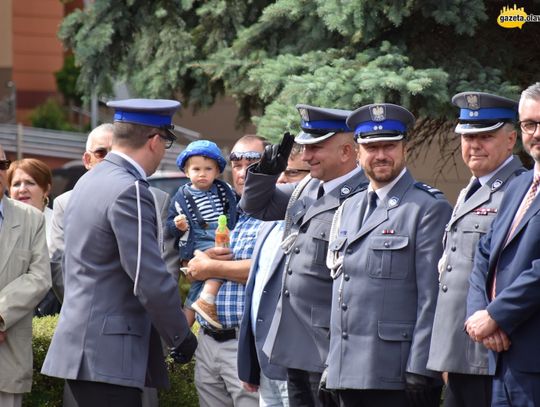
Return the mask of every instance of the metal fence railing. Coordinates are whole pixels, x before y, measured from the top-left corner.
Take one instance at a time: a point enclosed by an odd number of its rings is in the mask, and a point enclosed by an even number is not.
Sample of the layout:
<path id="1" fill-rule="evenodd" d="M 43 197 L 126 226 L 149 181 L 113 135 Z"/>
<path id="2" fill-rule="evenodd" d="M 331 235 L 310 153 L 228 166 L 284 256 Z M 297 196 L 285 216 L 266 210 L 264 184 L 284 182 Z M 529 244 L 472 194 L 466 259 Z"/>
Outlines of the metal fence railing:
<path id="1" fill-rule="evenodd" d="M 37 155 L 41 156 L 63 158 L 71 160 L 80 160 L 85 148 L 87 133 L 70 132 L 44 129 L 12 124 L 0 124 L 0 143 L 6 152 L 19 153 L 23 155 Z M 164 170 L 176 170 L 176 157 L 186 146 L 176 143 L 171 149 L 167 150 L 159 169 Z"/>

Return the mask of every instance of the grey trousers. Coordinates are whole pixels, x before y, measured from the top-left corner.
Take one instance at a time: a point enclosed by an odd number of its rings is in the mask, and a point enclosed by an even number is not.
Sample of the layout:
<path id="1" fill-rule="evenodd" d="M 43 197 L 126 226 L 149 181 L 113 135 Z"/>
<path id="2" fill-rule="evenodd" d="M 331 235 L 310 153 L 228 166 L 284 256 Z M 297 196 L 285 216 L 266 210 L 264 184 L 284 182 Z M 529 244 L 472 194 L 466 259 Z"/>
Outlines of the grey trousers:
<path id="1" fill-rule="evenodd" d="M 237 366 L 237 355 L 238 343 L 237 339 L 233 339 L 222 342 L 218 342 L 201 331 L 198 336 L 198 346 L 195 355 L 195 383 L 199 398 L 200 407 L 259 407 L 259 396 L 258 392 L 251 393 L 244 390 L 238 377 Z"/>

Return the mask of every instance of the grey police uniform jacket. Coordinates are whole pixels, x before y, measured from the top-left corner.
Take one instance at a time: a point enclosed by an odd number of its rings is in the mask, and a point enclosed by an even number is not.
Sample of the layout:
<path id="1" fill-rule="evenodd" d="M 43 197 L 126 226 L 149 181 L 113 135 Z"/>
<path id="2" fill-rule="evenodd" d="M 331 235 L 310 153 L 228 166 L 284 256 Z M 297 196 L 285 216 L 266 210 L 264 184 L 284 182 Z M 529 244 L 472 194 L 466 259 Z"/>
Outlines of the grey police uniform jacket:
<path id="1" fill-rule="evenodd" d="M 330 242 L 330 253 L 339 253 L 343 261 L 341 272 L 334 281 L 332 305 L 330 350 L 327 361 L 328 366 L 327 387 L 351 389 L 383 389 L 394 390 L 405 389 L 404 373 L 409 372 L 432 377 L 436 374 L 426 369 L 438 284 L 437 262 L 442 252 L 442 238 L 445 225 L 450 217 L 451 207 L 440 191 L 415 181 L 407 170 L 366 221 L 362 224 L 367 199 L 367 191 L 363 191 L 344 202 L 340 226 L 337 237 Z"/>
<path id="2" fill-rule="evenodd" d="M 298 237 L 292 246 L 284 264 L 283 279 L 281 295 L 263 350 L 269 357 L 270 363 L 292 368 L 315 372 L 322 372 L 327 355 L 329 343 L 329 331 L 332 285 L 332 280 L 325 261 L 332 218 L 335 211 L 344 199 L 354 194 L 367 185 L 367 179 L 361 169 L 357 169 L 341 185 L 317 200 L 317 192 L 320 181 L 312 178 L 303 190 L 295 204 L 289 209 L 292 219 L 291 233 L 298 232 Z M 254 173 L 248 170 L 244 191 L 240 204 L 245 211 L 257 218 L 267 220 L 276 220 L 284 218 L 288 203 L 295 186 L 290 184 L 276 185 L 277 177 Z"/>
<path id="3" fill-rule="evenodd" d="M 64 273 L 62 269 L 64 253 L 64 216 L 66 207 L 72 194 L 73 190 L 69 190 L 55 198 L 53 202 L 53 215 L 51 225 L 51 239 L 49 246 L 52 252 L 51 261 L 52 287 L 59 301 L 63 302 L 64 290 L 64 286 L 63 277 Z M 163 227 L 164 239 L 164 246 L 163 257 L 166 262 L 169 271 L 178 281 L 179 277 L 179 261 L 174 237 Z M 161 215 L 162 225 L 165 225 L 170 204 L 170 197 L 168 193 L 157 188 L 148 187 L 155 197 L 155 201 L 158 211 Z"/>
<path id="4" fill-rule="evenodd" d="M 64 301 L 57 326 L 42 369 L 43 374 L 60 378 L 110 383 L 132 387 L 167 387 L 168 381 L 160 335 L 168 346 L 178 346 L 190 331 L 183 313 L 175 279 L 168 273 L 159 248 L 155 204 L 147 183 L 130 163 L 112 152 L 98 165 L 82 177 L 75 186 L 65 213 L 65 290 Z M 136 277 L 138 242 L 138 201 L 140 202 L 141 222 L 141 253 L 136 295 L 133 294 Z M 140 201 L 136 197 L 135 181 L 139 181 Z"/>
<path id="5" fill-rule="evenodd" d="M 481 344 L 473 342 L 468 335 L 464 333 L 463 328 L 466 317 L 466 304 L 469 287 L 469 279 L 473 266 L 474 254 L 479 240 L 489 229 L 496 215 L 508 182 L 525 170 L 518 158 L 514 157 L 510 162 L 494 174 L 489 181 L 480 188 L 465 202 L 463 201 L 468 189 L 462 190 L 451 218 L 445 230 L 444 245 L 444 253 L 440 263 L 440 280 L 438 297 L 428 362 L 428 369 L 466 374 L 484 375 L 488 374 L 488 360 L 487 349 Z"/>

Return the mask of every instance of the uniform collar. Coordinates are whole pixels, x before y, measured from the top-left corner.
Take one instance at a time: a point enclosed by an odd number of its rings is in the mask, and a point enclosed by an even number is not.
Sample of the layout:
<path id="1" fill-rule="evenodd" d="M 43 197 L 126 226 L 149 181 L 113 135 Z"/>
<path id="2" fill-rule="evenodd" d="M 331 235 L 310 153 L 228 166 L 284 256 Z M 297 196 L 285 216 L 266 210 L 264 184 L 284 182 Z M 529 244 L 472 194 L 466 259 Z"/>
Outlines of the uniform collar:
<path id="1" fill-rule="evenodd" d="M 479 177 L 478 176 L 479 183 L 480 181 L 481 186 L 485 185 L 493 176 L 505 166 L 509 164 L 512 161 L 513 157 L 511 154 L 502 164 L 489 174 Z"/>
<path id="2" fill-rule="evenodd" d="M 109 153 L 114 154 L 115 154 L 121 157 L 127 161 L 138 171 L 142 178 L 142 179 L 146 180 L 147 176 L 144 170 L 135 160 L 124 153 L 119 151 L 114 150 Z"/>
<path id="3" fill-rule="evenodd" d="M 361 167 L 356 167 L 356 168 L 346 174 L 332 180 L 328 181 L 322 182 L 322 185 L 324 189 L 325 194 L 329 193 L 340 185 L 356 173 L 360 173 L 361 169 Z"/>
<path id="4" fill-rule="evenodd" d="M 383 187 L 379 188 L 375 192 L 370 182 L 368 189 L 368 193 L 372 191 L 374 191 L 381 202 L 382 201 L 383 201 L 387 195 L 391 190 L 403 176 L 404 175 L 406 171 L 406 167 L 404 167 L 398 176 L 391 182 Z"/>

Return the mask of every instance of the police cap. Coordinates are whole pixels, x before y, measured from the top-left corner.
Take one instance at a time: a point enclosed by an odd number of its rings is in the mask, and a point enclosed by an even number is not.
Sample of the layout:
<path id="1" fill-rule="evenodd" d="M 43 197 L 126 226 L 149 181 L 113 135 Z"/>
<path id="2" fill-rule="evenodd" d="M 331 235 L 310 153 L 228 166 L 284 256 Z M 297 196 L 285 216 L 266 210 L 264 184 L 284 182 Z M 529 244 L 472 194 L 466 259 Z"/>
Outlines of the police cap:
<path id="1" fill-rule="evenodd" d="M 303 104 L 295 105 L 301 117 L 301 127 L 302 131 L 295 137 L 295 142 L 299 144 L 315 144 L 323 141 L 340 132 L 349 132 L 353 131 L 346 125 L 346 118 L 351 112 L 347 110 L 324 108 L 311 106 Z"/>
<path id="2" fill-rule="evenodd" d="M 398 105 L 387 103 L 380 103 L 363 106 L 353 111 L 347 119 L 347 125 L 354 129 L 355 138 L 358 143 L 363 144 L 382 141 L 398 141 L 405 138 L 409 128 L 412 127 L 415 121 L 413 114 L 403 107 Z"/>
<path id="3" fill-rule="evenodd" d="M 463 134 L 489 132 L 498 129 L 508 122 L 515 122 L 517 118 L 518 102 L 504 97 L 482 92 L 462 92 L 453 96 L 452 103 L 460 108 L 459 122 L 455 129 L 456 133 Z"/>
<path id="4" fill-rule="evenodd" d="M 114 122 L 123 122 L 153 127 L 165 130 L 172 138 L 176 139 L 176 135 L 172 131 L 174 128 L 174 124 L 172 124 L 172 118 L 175 113 L 180 107 L 181 103 L 175 100 L 155 99 L 127 99 L 107 102 L 107 106 L 115 109 Z"/>

